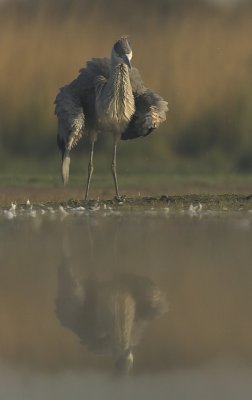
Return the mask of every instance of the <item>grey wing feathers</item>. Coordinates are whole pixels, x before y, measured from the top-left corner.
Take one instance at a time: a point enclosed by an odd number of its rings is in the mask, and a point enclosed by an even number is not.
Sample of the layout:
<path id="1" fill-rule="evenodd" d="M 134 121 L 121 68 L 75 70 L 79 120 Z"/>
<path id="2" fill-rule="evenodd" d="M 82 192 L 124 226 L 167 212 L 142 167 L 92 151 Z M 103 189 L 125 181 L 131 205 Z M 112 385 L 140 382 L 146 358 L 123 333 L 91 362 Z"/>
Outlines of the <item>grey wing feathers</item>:
<path id="1" fill-rule="evenodd" d="M 163 122 L 166 120 L 166 113 L 168 110 L 167 102 L 163 100 L 160 96 L 154 93 L 151 90 L 147 89 L 141 94 L 135 94 L 135 104 L 136 110 L 127 128 L 123 133 L 121 139 L 126 140 L 148 135 Z"/>
<path id="2" fill-rule="evenodd" d="M 67 85 L 60 89 L 55 101 L 56 106 L 55 109 L 55 113 L 58 118 L 58 131 L 57 140 L 58 146 L 61 150 L 62 154 L 62 177 L 64 184 L 67 184 L 69 177 L 70 155 L 69 156 L 70 151 L 77 143 L 81 137 L 83 133 L 84 129 L 84 122 L 85 120 L 82 106 L 80 98 L 74 89 L 75 80 L 71 85 Z"/>
<path id="3" fill-rule="evenodd" d="M 135 99 L 135 106 L 136 110 L 127 128 L 123 133 L 121 139 L 124 140 L 132 139 L 143 136 L 147 136 L 149 134 L 163 122 L 166 120 L 166 113 L 168 110 L 168 103 L 164 100 L 158 95 L 145 87 L 139 72 L 136 68 L 132 68 L 130 72 L 130 76 L 132 88 Z"/>
<path id="4" fill-rule="evenodd" d="M 92 126 L 94 115 L 94 83 L 95 79 L 98 75 L 102 75 L 107 78 L 108 78 L 110 71 L 110 61 L 106 58 L 99 59 L 97 58 L 87 62 L 87 66 L 80 70 L 79 77 L 71 83 L 61 88 L 55 100 L 55 113 L 58 118 L 58 145 L 61 150 L 71 150 L 73 146 L 75 146 L 83 134 L 85 123 L 88 127 Z"/>
<path id="5" fill-rule="evenodd" d="M 87 92 L 93 91 L 94 88 L 95 78 L 100 75 L 105 77 L 107 79 L 109 78 L 110 72 L 110 60 L 107 58 L 93 58 L 92 60 L 88 61 L 86 67 L 81 69 L 79 72 L 79 75 L 76 81 L 77 86 L 81 97 L 82 93 L 83 94 L 87 95 Z"/>
<path id="6" fill-rule="evenodd" d="M 70 150 L 78 143 L 84 132 L 84 128 L 88 130 L 94 129 L 95 123 L 95 115 L 94 111 L 95 107 L 95 96 L 94 85 L 95 79 L 98 75 L 102 75 L 108 78 L 110 71 L 110 62 L 108 58 L 100 59 L 96 58 L 88 62 L 86 67 L 80 70 L 80 74 L 74 81 L 60 89 L 55 101 L 55 113 L 58 118 L 58 133 L 57 138 L 58 146 L 61 150 L 62 154 L 62 178 L 65 185 L 68 181 L 69 177 L 70 155 Z"/>
<path id="7" fill-rule="evenodd" d="M 79 97 L 77 93 L 75 92 L 73 84 L 63 86 L 58 94 L 55 101 L 56 106 L 55 109 L 55 113 L 58 118 L 58 145 L 62 151 L 65 149 L 70 151 L 77 143 L 81 137 L 83 133 L 84 129 L 84 123 L 85 119 L 82 105 Z"/>
<path id="8" fill-rule="evenodd" d="M 130 69 L 130 80 L 133 93 L 139 95 L 143 94 L 146 90 L 144 83 L 138 70 L 139 69 L 132 67 L 134 68 Z"/>

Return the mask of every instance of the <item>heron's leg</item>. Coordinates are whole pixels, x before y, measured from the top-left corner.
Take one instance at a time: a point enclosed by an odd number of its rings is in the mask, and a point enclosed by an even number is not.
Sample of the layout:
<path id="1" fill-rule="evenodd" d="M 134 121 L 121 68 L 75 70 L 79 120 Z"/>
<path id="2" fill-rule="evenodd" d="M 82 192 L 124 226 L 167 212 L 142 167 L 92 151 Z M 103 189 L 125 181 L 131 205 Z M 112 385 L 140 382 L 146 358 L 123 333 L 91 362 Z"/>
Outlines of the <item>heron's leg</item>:
<path id="1" fill-rule="evenodd" d="M 91 141 L 91 146 L 90 157 L 88 167 L 88 176 L 86 188 L 85 199 L 86 201 L 88 197 L 89 190 L 91 179 L 93 172 L 94 168 L 93 166 L 93 162 L 94 144 L 94 140 Z"/>
<path id="2" fill-rule="evenodd" d="M 115 186 L 116 196 L 118 198 L 120 197 L 119 194 L 117 180 L 116 167 L 116 163 L 117 147 L 117 141 L 115 141 L 114 144 L 114 148 L 112 164 L 111 166 L 112 172 L 113 177 Z"/>

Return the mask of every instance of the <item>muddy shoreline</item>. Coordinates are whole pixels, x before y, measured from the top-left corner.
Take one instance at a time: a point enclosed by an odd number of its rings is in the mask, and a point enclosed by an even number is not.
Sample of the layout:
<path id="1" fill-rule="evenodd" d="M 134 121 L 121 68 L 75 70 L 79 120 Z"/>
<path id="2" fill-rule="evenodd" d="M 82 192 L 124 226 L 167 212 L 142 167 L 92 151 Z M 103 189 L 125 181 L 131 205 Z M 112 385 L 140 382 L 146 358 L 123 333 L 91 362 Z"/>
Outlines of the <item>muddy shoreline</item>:
<path id="1" fill-rule="evenodd" d="M 107 208 L 118 209 L 128 211 L 132 210 L 159 209 L 169 208 L 171 210 L 185 210 L 191 207 L 200 207 L 200 209 L 209 210 L 239 211 L 246 210 L 252 210 L 252 195 L 230 194 L 213 195 L 209 194 L 190 194 L 186 195 L 177 195 L 171 196 L 163 195 L 159 197 L 124 197 L 120 198 L 91 200 L 86 201 L 77 199 L 70 199 L 66 201 L 51 201 L 47 202 L 31 203 L 34 208 L 42 206 L 49 207 L 56 209 L 61 206 L 65 208 L 75 208 L 82 207 L 86 209 L 103 209 Z M 18 206 L 25 206 L 27 204 L 17 203 Z"/>
<path id="2" fill-rule="evenodd" d="M 175 210 L 178 209 L 186 209 L 192 205 L 196 206 L 201 204 L 202 208 L 209 209 L 221 209 L 238 210 L 243 209 L 245 210 L 252 209 L 252 195 L 238 195 L 234 194 L 214 195 L 205 194 L 205 195 L 188 194 L 188 195 L 169 196 L 163 195 L 159 197 L 143 197 L 129 198 L 125 197 L 121 199 L 97 200 L 90 200 L 88 201 L 71 199 L 65 202 L 57 203 L 51 202 L 47 205 L 54 206 L 61 205 L 65 207 L 91 207 L 97 205 L 123 209 L 136 208 L 161 208 L 168 207 Z"/>

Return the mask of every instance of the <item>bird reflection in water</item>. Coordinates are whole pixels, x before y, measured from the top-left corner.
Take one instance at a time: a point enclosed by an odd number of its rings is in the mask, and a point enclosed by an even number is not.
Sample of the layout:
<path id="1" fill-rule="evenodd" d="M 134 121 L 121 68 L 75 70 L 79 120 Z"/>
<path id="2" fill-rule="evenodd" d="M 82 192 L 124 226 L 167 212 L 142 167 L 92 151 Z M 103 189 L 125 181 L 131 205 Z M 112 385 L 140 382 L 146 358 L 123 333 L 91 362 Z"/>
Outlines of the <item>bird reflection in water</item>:
<path id="1" fill-rule="evenodd" d="M 159 317 L 167 311 L 167 304 L 165 295 L 152 280 L 146 277 L 128 273 L 122 273 L 116 274 L 107 280 L 100 280 L 93 274 L 83 281 L 77 278 L 71 266 L 70 259 L 65 258 L 58 269 L 58 293 L 56 301 L 56 314 L 62 325 L 71 330 L 79 337 L 82 344 L 87 346 L 88 350 L 100 354 L 111 354 L 115 368 L 119 372 L 126 373 L 130 371 L 133 365 L 133 350 L 140 340 L 143 329 L 148 321 Z"/>

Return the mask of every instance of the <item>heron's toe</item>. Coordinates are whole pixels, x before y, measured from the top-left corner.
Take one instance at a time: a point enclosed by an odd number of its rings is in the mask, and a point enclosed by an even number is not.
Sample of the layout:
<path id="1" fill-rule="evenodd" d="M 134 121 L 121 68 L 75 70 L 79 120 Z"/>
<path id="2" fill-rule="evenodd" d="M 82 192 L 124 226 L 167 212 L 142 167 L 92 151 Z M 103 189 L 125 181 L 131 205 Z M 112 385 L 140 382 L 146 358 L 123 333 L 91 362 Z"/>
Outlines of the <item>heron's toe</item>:
<path id="1" fill-rule="evenodd" d="M 125 202 L 126 200 L 126 196 L 115 196 L 114 199 L 118 204 L 122 203 L 121 204 Z"/>

